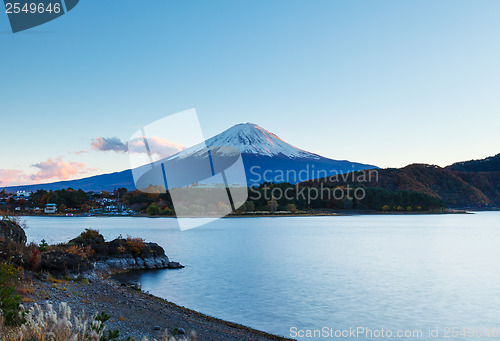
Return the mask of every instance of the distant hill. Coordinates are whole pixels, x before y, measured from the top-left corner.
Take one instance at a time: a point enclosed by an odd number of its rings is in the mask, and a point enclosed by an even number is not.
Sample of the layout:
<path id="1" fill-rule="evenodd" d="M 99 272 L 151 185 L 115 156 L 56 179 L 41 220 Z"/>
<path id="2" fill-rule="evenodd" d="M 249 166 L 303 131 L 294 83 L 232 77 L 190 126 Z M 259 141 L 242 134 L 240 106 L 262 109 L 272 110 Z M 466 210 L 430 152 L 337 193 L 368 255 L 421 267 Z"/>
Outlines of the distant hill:
<path id="1" fill-rule="evenodd" d="M 356 186 L 388 189 L 392 191 L 407 190 L 425 193 L 441 199 L 450 207 L 468 208 L 493 207 L 500 207 L 500 172 L 471 172 L 455 171 L 450 167 L 442 168 L 438 166 L 423 164 L 414 164 L 398 169 L 394 168 L 382 169 L 377 170 L 378 174 L 378 180 L 374 177 L 368 179 L 362 178 L 363 172 L 355 172 L 348 176 L 340 175 L 334 178 L 322 179 L 318 181 L 333 186 Z M 317 181 L 308 181 L 303 185 L 316 186 Z"/>
<path id="2" fill-rule="evenodd" d="M 125 170 L 125 171 L 89 177 L 81 179 L 56 182 L 45 184 L 25 185 L 6 187 L 3 188 L 8 192 L 13 192 L 22 190 L 34 192 L 40 189 L 49 190 L 55 190 L 71 188 L 76 189 L 81 189 L 85 191 L 111 191 L 117 188 L 126 188 L 131 191 L 135 189 L 134 181 L 131 170 Z M 0 191 L 2 188 L 0 185 Z"/>
<path id="3" fill-rule="evenodd" d="M 449 169 L 454 171 L 469 172 L 500 172 L 500 153 L 495 156 L 487 157 L 488 158 L 478 160 L 474 160 L 459 162 L 447 167 Z"/>

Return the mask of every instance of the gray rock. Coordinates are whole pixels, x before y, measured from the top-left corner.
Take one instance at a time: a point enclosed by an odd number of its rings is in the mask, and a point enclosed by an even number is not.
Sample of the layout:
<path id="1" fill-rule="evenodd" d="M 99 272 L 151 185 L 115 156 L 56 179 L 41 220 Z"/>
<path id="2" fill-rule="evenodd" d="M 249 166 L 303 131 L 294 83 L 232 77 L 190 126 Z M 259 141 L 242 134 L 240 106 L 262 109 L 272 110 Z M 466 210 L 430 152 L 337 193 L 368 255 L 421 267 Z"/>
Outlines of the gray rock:
<path id="1" fill-rule="evenodd" d="M 23 229 L 18 225 L 9 221 L 0 220 L 0 240 L 3 241 L 7 240 L 24 245 L 27 240 L 26 235 Z"/>
<path id="2" fill-rule="evenodd" d="M 184 268 L 184 266 L 177 262 L 174 262 L 172 261 L 168 263 L 167 267 L 170 269 L 177 269 Z"/>

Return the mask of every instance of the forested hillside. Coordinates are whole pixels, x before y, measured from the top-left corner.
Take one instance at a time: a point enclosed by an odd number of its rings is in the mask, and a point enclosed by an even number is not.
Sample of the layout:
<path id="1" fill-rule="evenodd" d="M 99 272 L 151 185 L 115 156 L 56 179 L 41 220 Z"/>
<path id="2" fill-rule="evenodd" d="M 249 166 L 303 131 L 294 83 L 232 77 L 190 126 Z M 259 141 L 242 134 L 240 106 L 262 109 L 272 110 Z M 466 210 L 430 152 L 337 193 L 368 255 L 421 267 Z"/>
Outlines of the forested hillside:
<path id="1" fill-rule="evenodd" d="M 450 207 L 473 208 L 500 207 L 500 171 L 495 171 L 499 156 L 486 159 L 460 163 L 444 168 L 438 166 L 423 164 L 413 164 L 399 169 L 391 168 L 378 170 L 378 177 L 372 176 L 367 179 L 363 171 L 351 173 L 351 176 L 340 175 L 336 177 L 331 177 L 317 181 L 309 181 L 302 184 L 308 186 L 315 186 L 319 183 L 325 183 L 329 186 L 345 186 L 371 188 L 381 188 L 392 191 L 400 190 L 421 192 L 443 200 Z M 484 171 L 472 171 L 472 169 L 480 169 Z"/>

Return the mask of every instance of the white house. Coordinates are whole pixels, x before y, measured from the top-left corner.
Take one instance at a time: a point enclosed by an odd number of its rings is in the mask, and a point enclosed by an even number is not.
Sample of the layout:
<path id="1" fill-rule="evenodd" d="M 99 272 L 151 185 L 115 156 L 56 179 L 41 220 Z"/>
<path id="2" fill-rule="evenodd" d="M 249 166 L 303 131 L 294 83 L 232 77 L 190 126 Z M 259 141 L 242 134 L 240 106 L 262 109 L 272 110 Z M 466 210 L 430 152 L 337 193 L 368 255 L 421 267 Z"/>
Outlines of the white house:
<path id="1" fill-rule="evenodd" d="M 21 191 L 17 191 L 16 194 L 17 197 L 30 197 L 32 193 L 33 192 Z"/>
<path id="2" fill-rule="evenodd" d="M 57 205 L 55 204 L 50 203 L 46 205 L 45 208 L 44 212 L 47 213 L 51 214 L 52 213 L 56 213 L 57 211 Z"/>

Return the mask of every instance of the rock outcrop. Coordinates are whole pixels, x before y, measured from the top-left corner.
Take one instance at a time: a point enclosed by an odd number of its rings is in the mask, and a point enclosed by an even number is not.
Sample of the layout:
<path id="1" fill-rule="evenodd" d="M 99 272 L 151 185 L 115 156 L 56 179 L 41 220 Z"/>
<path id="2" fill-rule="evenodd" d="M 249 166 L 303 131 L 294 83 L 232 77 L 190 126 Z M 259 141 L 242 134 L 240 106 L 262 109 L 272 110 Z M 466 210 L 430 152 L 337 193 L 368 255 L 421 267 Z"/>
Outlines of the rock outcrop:
<path id="1" fill-rule="evenodd" d="M 10 221 L 6 220 L 0 220 L 0 243 L 5 243 L 9 241 L 20 244 L 24 245 L 27 240 L 25 232 L 20 226 Z"/>
<path id="2" fill-rule="evenodd" d="M 8 260 L 18 266 L 22 266 L 30 270 L 51 272 L 56 275 L 79 274 L 95 270 L 105 270 L 109 271 L 118 270 L 153 269 L 174 269 L 183 268 L 181 264 L 169 260 L 162 247 L 155 243 L 148 243 L 140 238 L 118 238 L 109 242 L 105 241 L 104 237 L 97 231 L 88 229 L 77 237 L 66 244 L 62 244 L 40 247 L 34 244 L 26 245 L 27 238 L 24 229 L 14 222 L 7 220 L 0 220 L 0 260 Z"/>
<path id="3" fill-rule="evenodd" d="M 97 231 L 87 230 L 78 237 L 72 240 L 66 245 L 60 245 L 61 250 L 58 250 L 42 253 L 41 268 L 52 272 L 75 273 L 85 272 L 91 270 L 118 270 L 182 268 L 183 266 L 176 262 L 171 262 L 165 253 L 163 248 L 155 243 L 147 243 L 143 240 L 139 238 L 118 238 L 107 243 L 102 236 Z"/>
<path id="4" fill-rule="evenodd" d="M 13 263 L 18 266 L 22 266 L 26 262 L 27 258 L 24 253 L 26 241 L 26 235 L 24 231 L 19 225 L 14 222 L 7 220 L 0 220 L 0 260 L 9 260 Z"/>

